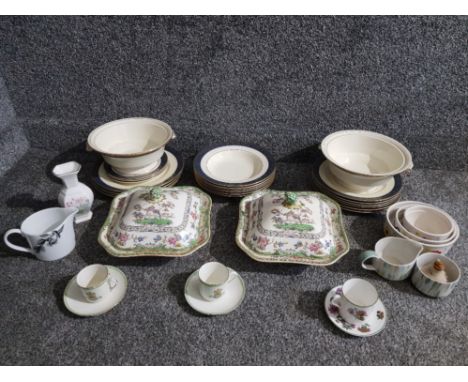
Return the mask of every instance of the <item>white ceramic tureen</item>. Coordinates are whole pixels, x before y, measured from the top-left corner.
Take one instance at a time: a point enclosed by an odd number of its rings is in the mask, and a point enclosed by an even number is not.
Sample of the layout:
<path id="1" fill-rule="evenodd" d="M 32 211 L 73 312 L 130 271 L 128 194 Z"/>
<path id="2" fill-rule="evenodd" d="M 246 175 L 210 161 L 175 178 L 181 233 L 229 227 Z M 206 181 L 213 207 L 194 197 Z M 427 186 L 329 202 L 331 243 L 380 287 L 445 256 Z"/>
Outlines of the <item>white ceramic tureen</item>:
<path id="1" fill-rule="evenodd" d="M 349 243 L 342 222 L 342 216 L 340 207 L 336 202 L 324 195 L 316 192 L 289 192 L 270 190 L 264 190 L 253 193 L 241 200 L 239 222 L 236 235 L 236 241 L 238 245 L 244 252 L 257 261 L 292 263 L 326 266 L 334 263 L 349 251 Z"/>
<path id="2" fill-rule="evenodd" d="M 179 187 L 169 188 L 147 187 L 138 187 L 129 191 L 121 193 L 113 200 L 109 214 L 99 234 L 98 241 L 110 255 L 121 257 L 150 256 L 184 256 L 192 253 L 207 243 L 210 236 L 210 220 L 211 198 L 196 187 Z"/>

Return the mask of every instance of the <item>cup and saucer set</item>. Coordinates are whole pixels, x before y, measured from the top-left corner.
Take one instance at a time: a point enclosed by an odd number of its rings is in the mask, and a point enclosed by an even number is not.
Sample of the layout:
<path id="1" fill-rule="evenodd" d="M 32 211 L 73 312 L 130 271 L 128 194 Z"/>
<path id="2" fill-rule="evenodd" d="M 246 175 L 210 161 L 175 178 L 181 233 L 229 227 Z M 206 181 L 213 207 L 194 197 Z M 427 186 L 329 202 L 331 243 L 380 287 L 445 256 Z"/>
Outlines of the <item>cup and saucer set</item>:
<path id="1" fill-rule="evenodd" d="M 119 304 L 123 299 L 126 293 L 127 287 L 127 279 L 124 273 L 116 267 L 97 264 L 93 264 L 84 268 L 74 277 L 70 280 L 65 289 L 63 296 L 63 301 L 65 306 L 70 312 L 79 316 L 97 316 L 106 313 Z"/>
<path id="2" fill-rule="evenodd" d="M 210 262 L 205 264 L 189 276 L 186 282 L 184 292 L 186 301 L 193 309 L 202 314 L 209 315 L 221 315 L 230 313 L 238 307 L 242 302 L 245 296 L 246 291 L 244 281 L 238 273 L 218 262 Z"/>

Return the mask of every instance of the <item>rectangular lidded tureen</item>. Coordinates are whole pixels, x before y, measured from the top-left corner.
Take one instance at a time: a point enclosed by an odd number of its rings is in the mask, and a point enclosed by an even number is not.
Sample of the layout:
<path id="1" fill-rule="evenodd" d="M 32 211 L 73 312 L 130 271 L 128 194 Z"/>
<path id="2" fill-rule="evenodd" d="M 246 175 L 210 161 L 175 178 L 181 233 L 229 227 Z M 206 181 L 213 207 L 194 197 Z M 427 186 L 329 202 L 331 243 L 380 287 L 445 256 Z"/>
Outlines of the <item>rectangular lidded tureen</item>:
<path id="1" fill-rule="evenodd" d="M 121 257 L 150 256 L 184 256 L 192 253 L 207 243 L 210 236 L 210 222 L 211 198 L 196 187 L 182 187 L 169 188 L 147 187 L 138 187 L 118 195 L 113 201 L 107 218 L 99 233 L 98 240 L 110 255 Z"/>
<path id="2" fill-rule="evenodd" d="M 264 190 L 253 193 L 240 201 L 239 222 L 236 234 L 236 241 L 239 247 L 248 255 L 257 261 L 291 263 L 325 266 L 330 265 L 346 254 L 349 250 L 349 243 L 342 222 L 341 209 L 337 203 L 325 195 L 315 192 L 289 192 L 270 190 Z"/>

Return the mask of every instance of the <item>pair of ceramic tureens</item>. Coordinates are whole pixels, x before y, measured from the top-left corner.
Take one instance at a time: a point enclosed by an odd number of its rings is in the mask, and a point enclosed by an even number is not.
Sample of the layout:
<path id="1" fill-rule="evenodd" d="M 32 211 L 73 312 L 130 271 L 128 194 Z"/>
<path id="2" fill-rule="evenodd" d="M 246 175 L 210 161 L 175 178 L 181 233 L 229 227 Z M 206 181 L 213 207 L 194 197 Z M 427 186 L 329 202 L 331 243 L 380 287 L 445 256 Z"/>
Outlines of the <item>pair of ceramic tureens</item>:
<path id="1" fill-rule="evenodd" d="M 297 193 L 268 190 L 254 192 L 240 202 L 240 215 L 236 238 L 236 242 L 243 251 L 255 260 L 269 262 L 295 263 L 313 265 L 330 265 L 348 252 L 349 246 L 344 228 L 339 205 L 329 198 L 321 194 L 312 192 L 301 192 Z M 195 187 L 156 188 L 150 187 L 139 187 L 118 195 L 112 203 L 109 215 L 99 234 L 99 242 L 112 255 L 122 257 L 147 256 L 182 256 L 190 254 L 208 242 L 210 234 L 210 214 L 211 200 L 209 196 Z"/>

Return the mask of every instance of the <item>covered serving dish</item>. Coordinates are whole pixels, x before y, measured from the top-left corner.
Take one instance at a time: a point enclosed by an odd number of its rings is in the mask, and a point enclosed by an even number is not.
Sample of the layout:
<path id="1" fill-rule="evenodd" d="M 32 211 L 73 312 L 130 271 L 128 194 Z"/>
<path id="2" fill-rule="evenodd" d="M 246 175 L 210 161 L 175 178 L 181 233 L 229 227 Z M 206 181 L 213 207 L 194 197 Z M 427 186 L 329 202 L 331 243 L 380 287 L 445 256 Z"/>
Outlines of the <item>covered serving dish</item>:
<path id="1" fill-rule="evenodd" d="M 325 195 L 315 192 L 289 192 L 270 190 L 263 190 L 254 193 L 242 199 L 240 203 L 239 220 L 236 236 L 236 241 L 239 247 L 248 255 L 257 261 L 268 262 L 296 263 L 300 264 L 324 266 L 331 265 L 343 256 L 349 251 L 349 243 L 342 222 L 341 209 L 337 203 Z"/>
<path id="2" fill-rule="evenodd" d="M 114 256 L 123 257 L 150 256 L 184 256 L 192 253 L 207 243 L 210 236 L 210 220 L 211 198 L 196 187 L 176 187 L 170 188 L 148 187 L 138 187 L 120 194 L 114 198 L 107 218 L 99 233 L 98 240 L 108 253 Z"/>

